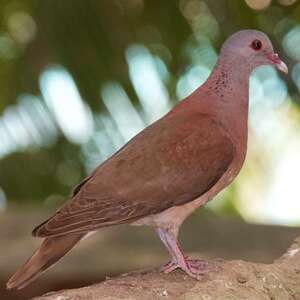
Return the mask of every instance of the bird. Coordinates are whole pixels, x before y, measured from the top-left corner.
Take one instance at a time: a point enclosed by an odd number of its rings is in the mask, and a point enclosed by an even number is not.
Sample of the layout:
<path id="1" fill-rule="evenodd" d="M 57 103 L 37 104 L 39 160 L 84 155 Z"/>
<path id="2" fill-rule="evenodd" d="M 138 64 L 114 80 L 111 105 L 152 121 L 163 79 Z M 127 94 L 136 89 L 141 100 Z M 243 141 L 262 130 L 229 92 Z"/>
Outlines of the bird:
<path id="1" fill-rule="evenodd" d="M 287 66 L 274 51 L 271 41 L 265 33 L 256 30 L 246 29 L 234 33 L 226 39 L 222 46 L 216 64 L 207 80 L 186 98 L 176 104 L 167 114 L 144 129 L 114 154 L 100 165 L 74 189 L 68 200 L 47 220 L 35 228 L 32 233 L 35 237 L 43 238 L 41 245 L 28 260 L 7 282 L 7 289 L 20 289 L 26 286 L 61 258 L 79 242 L 92 233 L 102 228 L 119 224 L 142 225 L 152 226 L 170 254 L 171 261 L 162 267 L 163 272 L 168 273 L 179 268 L 192 277 L 198 279 L 210 268 L 202 259 L 192 259 L 185 255 L 178 242 L 179 229 L 184 221 L 194 210 L 203 206 L 234 180 L 242 168 L 247 150 L 249 87 L 249 77 L 255 68 L 262 65 L 271 65 L 285 73 L 289 72 Z"/>

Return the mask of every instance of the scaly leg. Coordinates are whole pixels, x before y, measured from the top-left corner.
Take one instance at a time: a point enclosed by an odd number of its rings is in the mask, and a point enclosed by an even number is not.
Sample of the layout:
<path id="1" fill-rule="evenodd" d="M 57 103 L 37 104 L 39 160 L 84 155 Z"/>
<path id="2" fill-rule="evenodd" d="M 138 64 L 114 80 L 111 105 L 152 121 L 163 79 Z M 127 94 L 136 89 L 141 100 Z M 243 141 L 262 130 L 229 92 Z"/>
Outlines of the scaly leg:
<path id="1" fill-rule="evenodd" d="M 162 242 L 163 242 L 171 256 L 171 261 L 165 265 L 161 270 L 165 273 L 169 273 L 178 268 L 179 268 L 186 272 L 190 276 L 194 278 L 199 279 L 201 275 L 202 275 L 210 271 L 211 269 L 206 261 L 199 259 L 191 259 L 185 256 L 182 251 L 178 242 L 177 237 L 175 237 L 170 233 L 168 231 L 161 228 L 156 228 L 157 232 Z"/>

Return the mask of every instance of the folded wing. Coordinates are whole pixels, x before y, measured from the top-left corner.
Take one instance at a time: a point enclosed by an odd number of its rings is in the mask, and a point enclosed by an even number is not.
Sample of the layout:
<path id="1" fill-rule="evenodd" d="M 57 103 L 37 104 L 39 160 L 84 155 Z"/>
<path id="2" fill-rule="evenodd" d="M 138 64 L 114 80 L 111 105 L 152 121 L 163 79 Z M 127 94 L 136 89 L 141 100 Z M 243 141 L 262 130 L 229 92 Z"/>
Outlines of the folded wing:
<path id="1" fill-rule="evenodd" d="M 145 216 L 158 213 L 173 206 L 180 205 L 193 200 L 210 189 L 221 177 L 231 164 L 234 156 L 235 148 L 220 124 L 207 115 L 195 113 L 194 114 L 168 115 L 143 131 L 135 137 L 113 156 L 101 165 L 81 184 L 76 188 L 72 198 L 48 220 L 36 228 L 32 233 L 36 236 L 44 237 L 62 235 L 70 233 L 91 231 L 106 226 L 132 222 Z"/>

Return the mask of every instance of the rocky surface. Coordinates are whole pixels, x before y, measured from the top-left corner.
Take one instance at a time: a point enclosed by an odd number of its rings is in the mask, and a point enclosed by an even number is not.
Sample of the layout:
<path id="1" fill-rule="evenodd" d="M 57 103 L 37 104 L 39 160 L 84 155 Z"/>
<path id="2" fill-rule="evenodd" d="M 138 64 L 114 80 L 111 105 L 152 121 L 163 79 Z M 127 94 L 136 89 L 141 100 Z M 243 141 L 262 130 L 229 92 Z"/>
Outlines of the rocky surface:
<path id="1" fill-rule="evenodd" d="M 255 263 L 238 260 L 226 261 L 209 261 L 217 266 L 217 270 L 204 276 L 201 280 L 197 281 L 188 277 L 182 271 L 177 271 L 170 274 L 162 274 L 155 270 L 125 274 L 114 278 L 107 279 L 101 283 L 78 289 L 65 290 L 49 293 L 41 297 L 35 298 L 35 300 L 69 300 L 74 299 L 78 300 L 89 299 L 115 300 L 119 299 L 136 300 L 140 299 L 149 300 L 157 299 L 200 300 L 227 300 L 254 299 L 258 300 L 263 299 L 283 300 L 287 299 L 300 299 L 300 237 L 298 237 L 284 255 L 270 264 Z"/>

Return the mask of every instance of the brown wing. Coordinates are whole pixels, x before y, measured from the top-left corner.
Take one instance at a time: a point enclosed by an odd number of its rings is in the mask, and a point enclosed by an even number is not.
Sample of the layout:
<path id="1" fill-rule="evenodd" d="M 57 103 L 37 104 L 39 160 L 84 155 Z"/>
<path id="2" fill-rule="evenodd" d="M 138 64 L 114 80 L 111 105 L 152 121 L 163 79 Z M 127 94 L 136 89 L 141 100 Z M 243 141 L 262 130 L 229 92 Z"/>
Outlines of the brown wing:
<path id="1" fill-rule="evenodd" d="M 123 223 L 128 223 L 148 215 L 158 213 L 170 207 L 183 204 L 192 200 L 209 190 L 220 178 L 228 168 L 232 161 L 235 149 L 232 143 L 220 125 L 207 115 L 197 113 L 189 114 L 170 114 L 147 128 L 130 141 L 118 152 L 96 169 L 89 178 L 79 185 L 75 190 L 74 196 L 48 220 L 36 228 L 32 234 L 39 236 L 52 236 L 75 232 L 91 231 L 105 226 Z"/>

